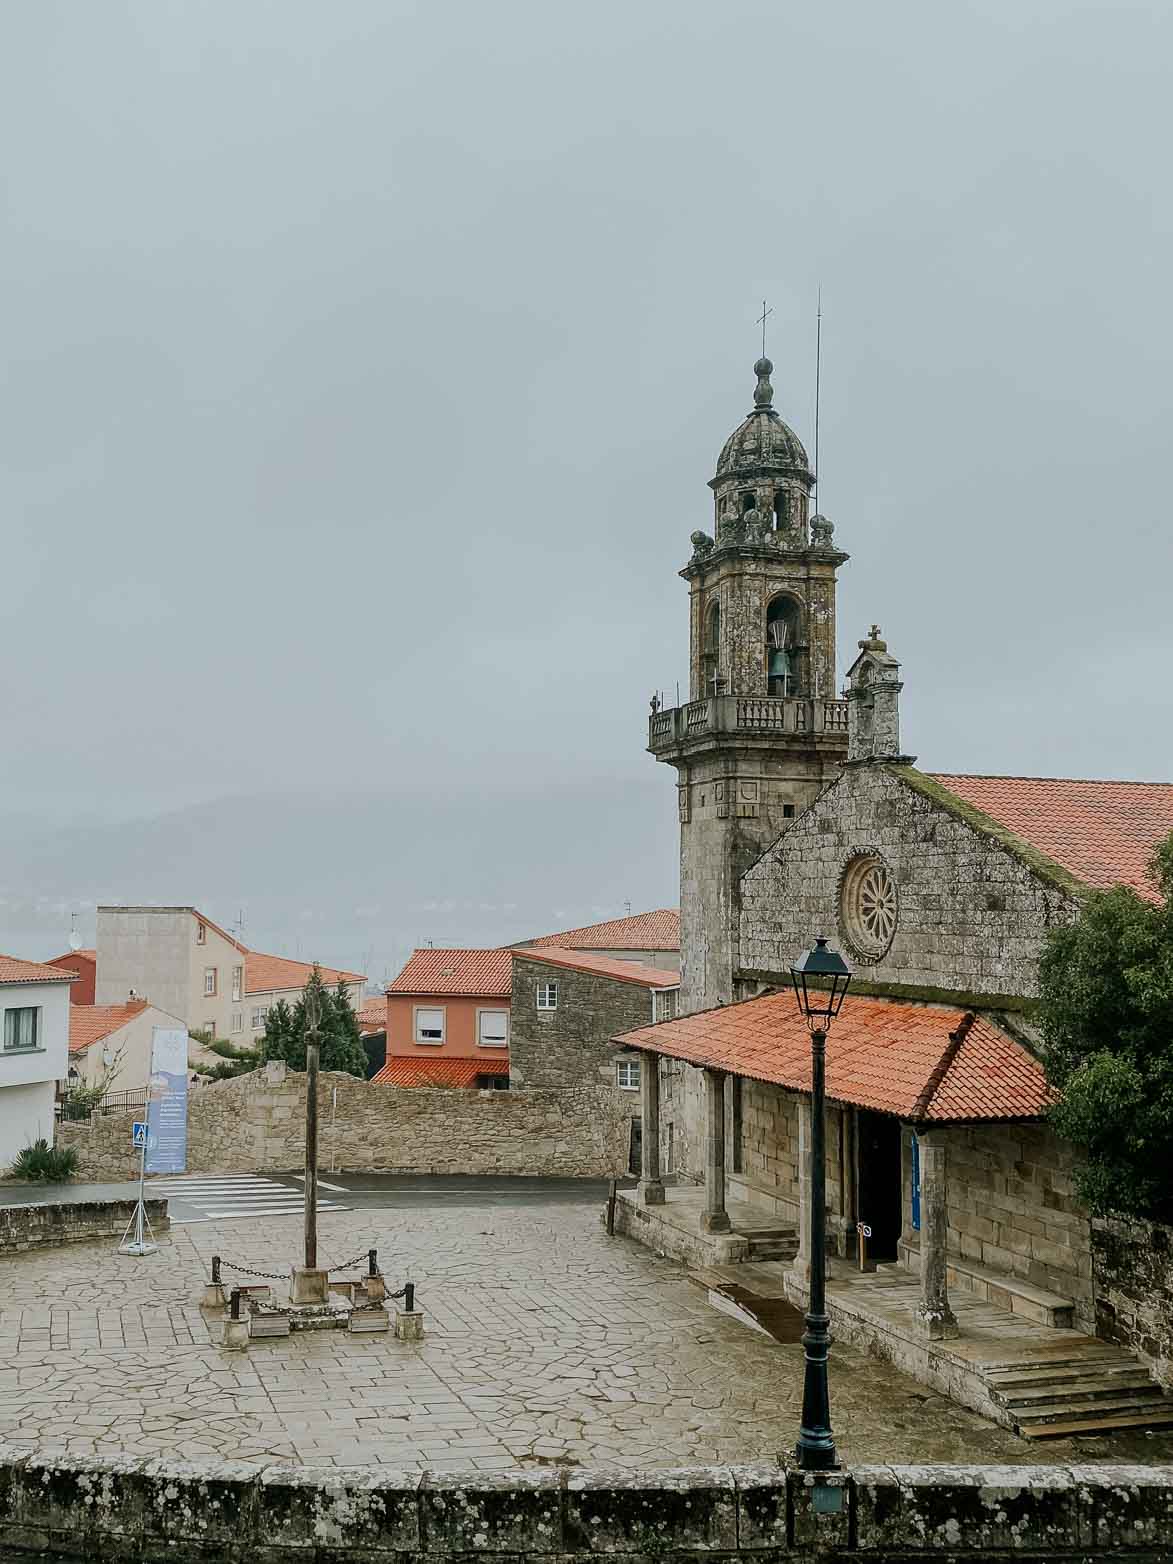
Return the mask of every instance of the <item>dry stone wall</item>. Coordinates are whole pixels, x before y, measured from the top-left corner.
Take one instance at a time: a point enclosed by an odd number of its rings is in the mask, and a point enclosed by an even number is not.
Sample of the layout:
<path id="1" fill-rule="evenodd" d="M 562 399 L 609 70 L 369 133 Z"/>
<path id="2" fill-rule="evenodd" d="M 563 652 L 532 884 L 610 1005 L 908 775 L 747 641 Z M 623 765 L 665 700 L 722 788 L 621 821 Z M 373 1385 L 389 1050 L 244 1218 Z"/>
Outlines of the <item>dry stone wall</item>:
<path id="1" fill-rule="evenodd" d="M 346 1074 L 327 1072 L 318 1085 L 321 1167 L 341 1170 L 602 1177 L 626 1170 L 631 1126 L 616 1108 L 617 1093 L 603 1086 L 527 1092 L 400 1088 L 369 1083 Z M 305 1075 L 270 1065 L 246 1075 L 197 1087 L 190 1095 L 187 1168 L 192 1172 L 278 1171 L 298 1168 L 304 1161 Z M 79 1150 L 79 1178 L 94 1180 L 129 1179 L 138 1172 L 130 1144 L 133 1113 L 97 1114 L 87 1123 L 59 1125 L 58 1142 Z"/>
<path id="2" fill-rule="evenodd" d="M 11 1254 L 35 1248 L 56 1247 L 70 1242 L 123 1234 L 134 1217 L 137 1202 L 133 1200 L 45 1202 L 0 1207 L 0 1254 Z M 152 1230 L 157 1234 L 168 1232 L 170 1225 L 166 1201 L 159 1199 L 146 1201 L 146 1211 Z M 0 1183 L 0 1202 L 4 1186 Z"/>
<path id="3" fill-rule="evenodd" d="M 787 982 L 790 964 L 810 943 L 812 932 L 826 933 L 841 942 L 860 980 L 979 995 L 1037 995 L 1037 962 L 1049 928 L 1072 921 L 1078 908 L 1076 893 L 1038 871 L 991 834 L 985 833 L 889 767 L 872 765 L 847 768 L 742 879 L 739 954 L 740 970 Z M 897 923 L 892 943 L 880 960 L 868 960 L 854 950 L 840 918 L 839 887 L 846 865 L 861 853 L 881 857 L 897 887 Z"/>

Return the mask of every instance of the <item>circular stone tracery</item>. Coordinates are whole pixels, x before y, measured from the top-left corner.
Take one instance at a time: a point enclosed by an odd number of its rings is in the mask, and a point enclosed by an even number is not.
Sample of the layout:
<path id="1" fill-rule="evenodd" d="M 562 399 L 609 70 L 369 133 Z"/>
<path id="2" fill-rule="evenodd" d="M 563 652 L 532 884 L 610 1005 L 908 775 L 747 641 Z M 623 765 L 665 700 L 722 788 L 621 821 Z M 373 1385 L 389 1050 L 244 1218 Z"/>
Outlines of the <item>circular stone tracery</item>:
<path id="1" fill-rule="evenodd" d="M 898 907 L 895 882 L 884 860 L 877 853 L 860 854 L 848 862 L 841 878 L 839 898 L 839 915 L 843 936 L 857 955 L 868 961 L 878 961 L 889 948 L 896 929 Z"/>

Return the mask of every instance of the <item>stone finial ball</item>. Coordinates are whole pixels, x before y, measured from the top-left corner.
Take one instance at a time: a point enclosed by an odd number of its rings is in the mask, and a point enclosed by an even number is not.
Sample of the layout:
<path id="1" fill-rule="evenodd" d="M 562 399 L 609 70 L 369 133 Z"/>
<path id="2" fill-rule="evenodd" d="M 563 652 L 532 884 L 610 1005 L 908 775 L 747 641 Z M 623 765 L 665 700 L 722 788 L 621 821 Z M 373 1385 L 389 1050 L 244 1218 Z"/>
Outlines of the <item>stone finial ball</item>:
<path id="1" fill-rule="evenodd" d="M 774 366 L 768 358 L 762 357 L 754 364 L 754 374 L 760 377 L 771 375 Z"/>

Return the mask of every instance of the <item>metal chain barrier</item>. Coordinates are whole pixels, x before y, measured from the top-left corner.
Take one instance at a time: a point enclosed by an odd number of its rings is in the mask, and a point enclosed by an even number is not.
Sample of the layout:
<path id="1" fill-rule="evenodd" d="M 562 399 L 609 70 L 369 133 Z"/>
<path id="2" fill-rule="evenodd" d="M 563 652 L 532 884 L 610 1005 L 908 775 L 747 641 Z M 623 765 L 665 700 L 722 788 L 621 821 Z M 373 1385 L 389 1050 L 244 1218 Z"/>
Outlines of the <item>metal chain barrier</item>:
<path id="1" fill-rule="evenodd" d="M 277 1273 L 269 1272 L 248 1267 L 217 1255 L 214 1259 L 219 1265 L 239 1273 L 267 1280 L 286 1281 L 289 1276 L 288 1270 Z M 324 1268 L 330 1273 L 346 1270 L 367 1259 L 370 1252 L 365 1250 L 355 1256 L 340 1264 Z"/>

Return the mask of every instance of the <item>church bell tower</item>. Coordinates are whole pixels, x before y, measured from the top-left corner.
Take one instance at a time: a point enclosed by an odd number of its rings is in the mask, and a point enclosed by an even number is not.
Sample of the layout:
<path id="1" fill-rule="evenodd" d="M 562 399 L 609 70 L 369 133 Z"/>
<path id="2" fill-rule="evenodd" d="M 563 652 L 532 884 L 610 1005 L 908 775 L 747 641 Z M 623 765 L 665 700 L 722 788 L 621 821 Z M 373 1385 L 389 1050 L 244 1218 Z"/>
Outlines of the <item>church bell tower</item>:
<path id="1" fill-rule="evenodd" d="M 849 556 L 834 546 L 832 523 L 809 512 L 814 478 L 803 444 L 773 408 L 772 363 L 763 356 L 755 365 L 754 408 L 724 444 L 713 479 L 714 530 L 692 532 L 693 553 L 681 574 L 690 588 L 690 685 L 688 705 L 651 712 L 648 750 L 677 770 L 680 831 L 681 1011 L 690 1012 L 734 1000 L 741 876 L 838 771 L 847 756 L 847 705 L 835 695 L 835 602 L 837 569 Z"/>

